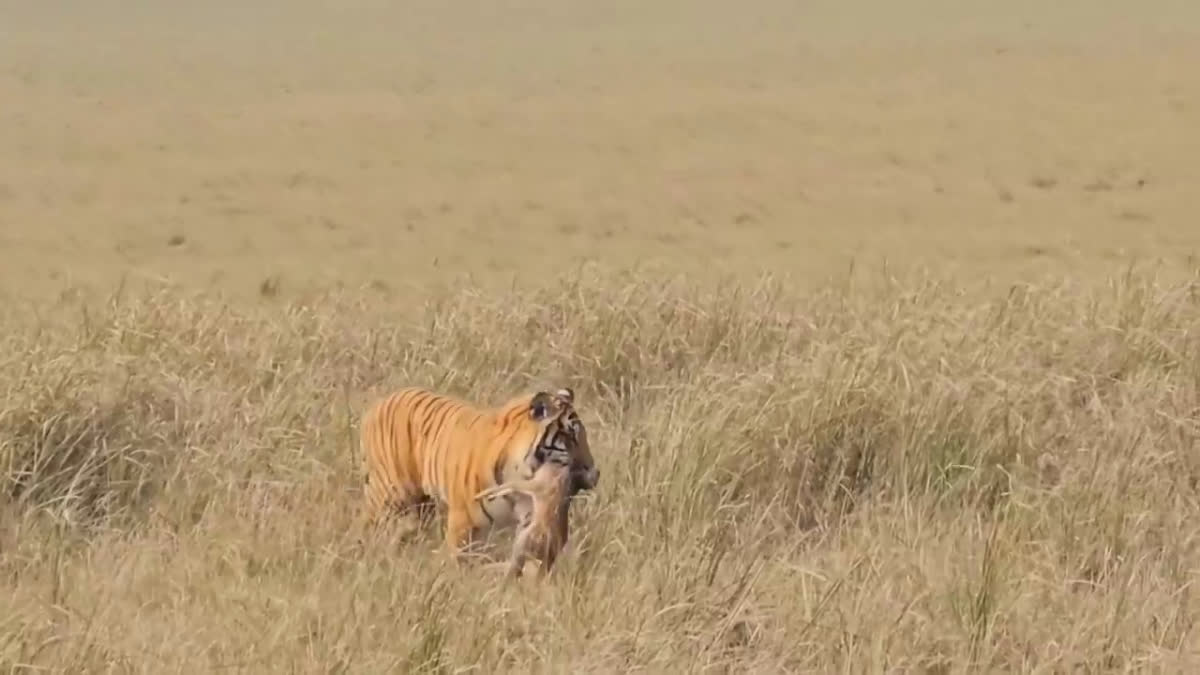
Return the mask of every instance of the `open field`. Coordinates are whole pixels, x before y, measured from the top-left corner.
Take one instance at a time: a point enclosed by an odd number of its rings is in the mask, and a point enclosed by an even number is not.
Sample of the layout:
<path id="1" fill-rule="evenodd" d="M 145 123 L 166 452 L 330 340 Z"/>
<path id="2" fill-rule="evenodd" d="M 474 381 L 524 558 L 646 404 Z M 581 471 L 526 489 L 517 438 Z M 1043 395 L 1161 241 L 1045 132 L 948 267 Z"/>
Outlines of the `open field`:
<path id="1" fill-rule="evenodd" d="M 1192 266 L 1200 247 L 1193 143 L 1199 118 L 1200 11 L 1191 3 L 1045 2 L 792 2 L 765 0 L 734 9 L 718 2 L 586 3 L 504 2 L 468 8 L 433 2 L 270 2 L 167 3 L 63 0 L 5 10 L 0 36 L 0 288 L 57 293 L 66 283 L 110 290 L 121 274 L 174 280 L 252 296 L 269 277 L 284 291 L 367 285 L 397 293 L 470 274 L 482 282 L 539 281 L 585 261 L 709 274 L 769 270 L 814 283 L 845 271 L 849 260 L 951 266 L 969 276 L 1108 272 L 1132 257 Z"/>
<path id="2" fill-rule="evenodd" d="M 982 305 L 941 287 L 911 283 L 792 299 L 769 286 L 728 289 L 714 297 L 625 279 L 593 279 L 528 299 L 465 297 L 392 322 L 336 297 L 280 317 L 257 318 L 173 295 L 128 300 L 69 325 L 10 331 L 3 344 L 0 455 L 10 501 L 1 522 L 0 660 L 100 671 L 448 672 L 474 665 L 484 672 L 620 672 L 910 670 L 957 672 L 968 666 L 1038 672 L 1200 666 L 1193 585 L 1199 551 L 1200 285 L 1154 289 L 1136 277 L 1108 289 L 1025 287 Z M 413 381 L 492 402 L 527 384 L 564 381 L 577 389 L 603 475 L 598 491 L 575 508 L 573 547 L 543 596 L 500 584 L 495 570 L 448 570 L 432 551 L 442 539 L 436 529 L 407 547 L 356 550 L 351 533 L 361 474 L 351 447 L 361 397 Z"/>
<path id="3" fill-rule="evenodd" d="M 73 0 L 0 8 L 0 670 L 73 672 L 949 672 L 1186 671 L 1200 667 L 1199 601 L 1190 592 L 1200 569 L 1200 196 L 1200 78 L 1200 4 L 1181 2 L 782 2 L 498 2 L 476 7 L 427 2 L 158 3 Z M 414 382 L 490 404 L 526 386 L 574 386 L 604 478 L 574 510 L 572 547 L 542 595 L 533 582 L 504 586 L 493 571 L 445 567 L 435 529 L 407 546 L 356 549 L 348 530 L 358 507 L 357 417 L 371 396 Z"/>

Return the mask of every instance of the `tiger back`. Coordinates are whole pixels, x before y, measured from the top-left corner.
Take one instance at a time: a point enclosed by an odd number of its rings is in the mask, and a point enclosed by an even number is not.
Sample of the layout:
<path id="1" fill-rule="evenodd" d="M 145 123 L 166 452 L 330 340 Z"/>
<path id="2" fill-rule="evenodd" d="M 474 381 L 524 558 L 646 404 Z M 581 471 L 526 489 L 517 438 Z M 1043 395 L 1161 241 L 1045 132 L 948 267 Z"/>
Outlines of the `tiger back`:
<path id="1" fill-rule="evenodd" d="M 517 396 L 495 408 L 479 408 L 457 398 L 420 388 L 407 388 L 383 397 L 364 412 L 360 432 L 360 443 L 366 467 L 364 495 L 363 527 L 370 527 L 388 514 L 410 523 L 418 509 L 435 501 L 446 509 L 445 541 L 450 553 L 458 554 L 478 528 L 515 523 L 518 513 L 499 505 L 486 510 L 474 496 L 484 489 L 515 480 L 529 479 L 552 451 L 567 452 L 570 458 L 570 493 L 594 488 L 599 478 L 582 423 L 574 407 L 574 393 L 566 387 L 552 394 L 544 391 Z"/>

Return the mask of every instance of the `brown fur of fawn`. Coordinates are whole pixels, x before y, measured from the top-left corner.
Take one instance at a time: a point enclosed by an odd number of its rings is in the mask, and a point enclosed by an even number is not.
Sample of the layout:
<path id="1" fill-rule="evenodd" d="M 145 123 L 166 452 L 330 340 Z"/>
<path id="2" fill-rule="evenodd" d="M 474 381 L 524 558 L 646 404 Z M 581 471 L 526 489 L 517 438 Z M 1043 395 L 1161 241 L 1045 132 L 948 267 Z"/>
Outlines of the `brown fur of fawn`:
<path id="1" fill-rule="evenodd" d="M 492 487 L 479 493 L 476 497 L 485 502 L 502 498 L 514 501 L 513 507 L 519 514 L 520 524 L 516 533 L 509 562 L 509 576 L 521 577 L 527 557 L 531 555 L 541 562 L 539 577 L 543 577 L 549 573 L 555 561 L 567 542 L 569 534 L 570 473 L 569 458 L 551 456 L 529 479 L 519 480 Z"/>

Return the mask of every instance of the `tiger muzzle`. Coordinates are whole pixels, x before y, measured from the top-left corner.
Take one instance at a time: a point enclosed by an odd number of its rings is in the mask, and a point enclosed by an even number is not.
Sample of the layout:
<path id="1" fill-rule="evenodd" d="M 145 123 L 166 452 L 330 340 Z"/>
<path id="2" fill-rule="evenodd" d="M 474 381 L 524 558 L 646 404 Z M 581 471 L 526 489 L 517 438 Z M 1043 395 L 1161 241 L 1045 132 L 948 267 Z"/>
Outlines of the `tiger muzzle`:
<path id="1" fill-rule="evenodd" d="M 587 490 L 592 490 L 597 486 L 600 476 L 600 472 L 598 468 L 593 467 L 589 468 L 576 468 L 572 473 L 572 479 L 571 490 L 572 494 Z"/>

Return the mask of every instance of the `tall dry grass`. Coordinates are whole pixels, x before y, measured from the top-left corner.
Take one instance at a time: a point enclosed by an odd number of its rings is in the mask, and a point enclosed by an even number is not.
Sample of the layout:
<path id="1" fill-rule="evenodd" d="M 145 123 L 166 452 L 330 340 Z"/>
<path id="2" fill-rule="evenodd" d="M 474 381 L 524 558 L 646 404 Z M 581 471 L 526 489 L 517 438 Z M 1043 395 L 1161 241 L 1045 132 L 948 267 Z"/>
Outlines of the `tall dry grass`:
<path id="1" fill-rule="evenodd" d="M 65 672 L 727 672 L 1173 670 L 1200 666 L 1200 641 L 1195 630 L 1200 466 L 1200 283 L 1161 286 L 1135 273 L 1103 286 L 1027 285 L 981 296 L 932 280 L 838 288 L 797 296 L 770 282 L 707 291 L 628 278 L 590 278 L 530 296 L 460 293 L 408 311 L 331 296 L 273 311 L 233 310 L 217 300 L 167 291 L 114 301 L 100 311 L 9 316 L 0 339 L 0 662 L 6 671 L 23 664 Z M 389 388 L 418 383 L 490 403 L 524 387 L 560 382 L 575 387 L 603 473 L 601 486 L 574 510 L 572 549 L 548 583 L 502 584 L 496 572 L 445 565 L 436 528 L 408 545 L 357 551 L 351 531 L 361 474 L 355 447 L 356 422 L 365 401 Z"/>

